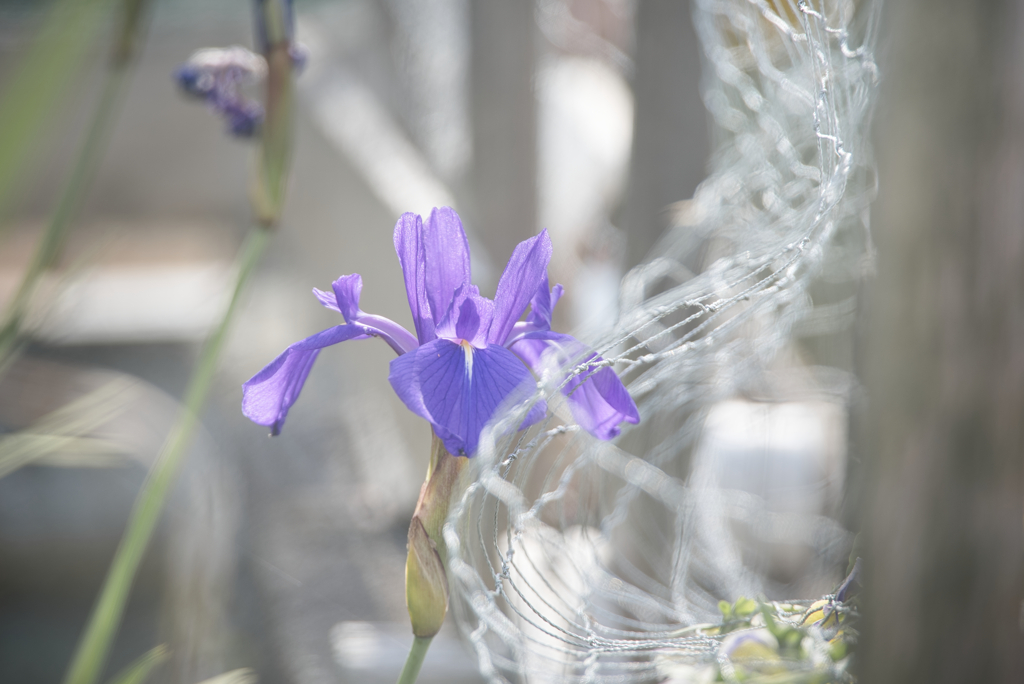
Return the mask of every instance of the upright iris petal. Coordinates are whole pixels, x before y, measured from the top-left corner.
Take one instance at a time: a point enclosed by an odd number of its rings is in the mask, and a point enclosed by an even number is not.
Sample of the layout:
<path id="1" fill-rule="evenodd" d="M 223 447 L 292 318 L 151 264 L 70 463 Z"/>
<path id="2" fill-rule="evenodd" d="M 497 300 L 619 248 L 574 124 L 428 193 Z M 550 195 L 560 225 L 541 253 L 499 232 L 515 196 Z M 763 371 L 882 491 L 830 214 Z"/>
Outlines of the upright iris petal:
<path id="1" fill-rule="evenodd" d="M 434 323 L 426 293 L 426 269 L 425 248 L 423 244 L 423 222 L 419 215 L 406 213 L 399 219 L 394 232 L 394 244 L 403 273 L 407 296 L 418 340 L 421 344 L 434 339 Z"/>
<path id="2" fill-rule="evenodd" d="M 499 281 L 495 298 L 495 314 L 489 337 L 492 342 L 504 344 L 512 330 L 514 325 L 525 311 L 540 284 L 547 281 L 546 271 L 551 257 L 552 249 L 551 242 L 547 232 L 542 233 L 519 244 L 515 249 Z"/>
<path id="3" fill-rule="evenodd" d="M 530 303 L 531 309 L 526 321 L 542 329 L 550 329 L 554 310 L 564 291 L 562 285 L 557 284 L 549 290 L 549 282 L 546 273 Z"/>
<path id="4" fill-rule="evenodd" d="M 459 289 L 471 286 L 470 255 L 468 241 L 458 216 L 451 208 L 444 207 L 433 210 L 422 230 L 424 285 L 427 298 L 435 325 L 439 323 Z"/>
<path id="5" fill-rule="evenodd" d="M 575 360 L 598 364 L 603 360 L 572 337 L 550 331 L 553 310 L 562 292 L 560 284 L 549 290 L 546 273 L 552 245 L 546 231 L 517 245 L 500 279 L 494 301 L 482 296 L 471 282 L 469 246 L 458 216 L 450 207 L 433 210 L 425 223 L 415 214 L 404 214 L 395 226 L 394 242 L 403 274 L 416 336 L 391 320 L 362 311 L 359 305 L 363 279 L 357 274 L 342 276 L 333 283 L 331 292 L 313 290 L 322 305 L 341 314 L 346 322 L 295 344 L 243 385 L 243 413 L 255 422 L 272 427 L 272 434 L 277 434 L 300 391 L 321 348 L 351 339 L 382 338 L 400 355 L 390 365 L 389 382 L 406 407 L 428 421 L 451 454 L 473 456 L 478 446 L 480 433 L 501 405 L 527 398 L 532 369 L 540 374 L 548 364 L 564 365 Z M 621 422 L 639 422 L 636 406 L 612 369 L 602 366 L 570 378 L 563 389 L 579 424 L 597 436 L 606 440 L 618 434 Z M 519 428 L 540 420 L 546 412 L 545 402 L 536 402 Z"/>

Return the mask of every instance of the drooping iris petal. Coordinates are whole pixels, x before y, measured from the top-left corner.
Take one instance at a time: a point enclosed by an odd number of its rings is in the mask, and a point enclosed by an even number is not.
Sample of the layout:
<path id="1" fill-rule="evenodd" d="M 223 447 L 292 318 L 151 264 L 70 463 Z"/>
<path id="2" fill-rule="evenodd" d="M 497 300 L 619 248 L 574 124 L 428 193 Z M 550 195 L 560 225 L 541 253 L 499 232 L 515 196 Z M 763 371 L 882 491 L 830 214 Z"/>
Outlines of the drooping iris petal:
<path id="1" fill-rule="evenodd" d="M 536 293 L 542 281 L 546 280 L 547 267 L 551 257 L 552 248 L 550 239 L 546 230 L 538 235 L 522 242 L 515 249 L 501 277 L 496 291 L 494 316 L 488 336 L 488 341 L 497 344 L 504 344 L 516 323 Z"/>
<path id="2" fill-rule="evenodd" d="M 420 215 L 407 213 L 401 216 L 396 224 L 394 234 L 394 244 L 403 273 L 407 296 L 418 340 L 422 344 L 435 339 L 434 329 L 435 325 L 426 293 L 426 269 L 425 248 L 423 242 L 423 224 Z"/>
<path id="3" fill-rule="evenodd" d="M 608 440 L 620 435 L 622 422 L 634 424 L 639 423 L 639 413 L 634 401 L 614 371 L 609 367 L 602 367 L 585 377 L 577 377 L 570 381 L 565 390 L 575 419 L 586 430 L 600 439 Z M 601 361 L 600 357 L 595 354 L 591 361 Z"/>
<path id="4" fill-rule="evenodd" d="M 361 277 L 358 273 L 339 277 L 332 285 L 333 292 L 327 293 L 314 288 L 313 292 L 323 306 L 343 314 L 347 323 L 361 325 L 365 330 L 366 334 L 379 337 L 389 344 L 399 355 L 419 346 L 416 338 L 399 324 L 384 317 L 363 312 L 359 306 L 362 284 Z"/>
<path id="5" fill-rule="evenodd" d="M 470 254 L 468 242 L 459 217 L 451 207 L 434 208 L 422 229 L 422 240 L 425 263 L 425 288 L 435 326 L 445 314 L 457 291 L 462 287 L 471 285 Z"/>
<path id="6" fill-rule="evenodd" d="M 524 383 L 530 380 L 529 371 L 515 355 L 500 345 L 490 345 L 482 349 L 440 338 L 391 361 L 389 380 L 395 391 L 409 409 L 430 422 L 450 453 L 469 455 L 475 454 L 481 430 L 492 417 L 498 407 Z M 536 419 L 543 415 L 543 406 L 539 411 L 535 408 L 528 417 Z"/>
<path id="7" fill-rule="evenodd" d="M 278 435 L 291 406 L 295 403 L 320 350 L 325 347 L 353 339 L 364 339 L 368 337 L 362 327 L 354 325 L 340 325 L 323 331 L 292 345 L 243 385 L 242 413 L 257 424 L 271 427 L 272 434 Z"/>
<path id="8" fill-rule="evenodd" d="M 639 423 L 639 412 L 629 393 L 611 368 L 604 366 L 571 378 L 561 392 L 566 396 L 576 422 L 590 433 L 601 439 L 610 439 L 620 434 L 622 422 Z M 539 375 L 547 368 L 562 367 L 570 362 L 582 363 L 603 361 L 596 353 L 588 352 L 587 347 L 571 336 L 552 332 L 529 333 L 511 345 L 511 349 Z"/>

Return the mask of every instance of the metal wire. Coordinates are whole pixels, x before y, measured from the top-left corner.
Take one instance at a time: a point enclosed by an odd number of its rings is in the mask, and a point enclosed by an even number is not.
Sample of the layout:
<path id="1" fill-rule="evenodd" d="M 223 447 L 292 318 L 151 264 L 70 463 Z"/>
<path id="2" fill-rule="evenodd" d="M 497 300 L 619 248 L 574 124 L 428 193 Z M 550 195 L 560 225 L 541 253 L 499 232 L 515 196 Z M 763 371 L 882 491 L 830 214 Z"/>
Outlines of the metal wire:
<path id="1" fill-rule="evenodd" d="M 771 511 L 759 497 L 720 487 L 701 459 L 699 444 L 705 417 L 717 401 L 773 388 L 772 361 L 793 341 L 795 325 L 827 318 L 836 330 L 852 316 L 849 302 L 816 308 L 808 289 L 814 281 L 852 282 L 870 268 L 872 253 L 866 210 L 876 188 L 867 135 L 878 71 L 872 58 L 879 3 L 844 0 L 696 0 L 694 20 L 706 55 L 703 98 L 717 125 L 713 170 L 655 251 L 660 256 L 633 270 L 622 283 L 620 321 L 597 347 L 603 358 L 572 366 L 573 376 L 612 364 L 637 402 L 643 422 L 612 443 L 597 441 L 576 425 L 560 394 L 566 374 L 551 368 L 530 396 L 508 407 L 480 438 L 476 480 L 454 507 L 444 533 L 450 555 L 453 609 L 463 632 L 477 651 L 482 672 L 493 681 L 626 682 L 665 679 L 667 663 L 711 663 L 719 659 L 720 640 L 693 627 L 720 620 L 718 600 L 767 595 L 764 569 L 745 555 L 743 535 L 765 542 L 796 536 L 821 559 L 819 572 L 848 550 L 849 534 L 828 516 Z M 541 398 L 549 402 L 549 420 L 525 432 L 514 432 L 530 406 Z M 850 386 L 839 370 L 819 369 L 822 392 Z"/>

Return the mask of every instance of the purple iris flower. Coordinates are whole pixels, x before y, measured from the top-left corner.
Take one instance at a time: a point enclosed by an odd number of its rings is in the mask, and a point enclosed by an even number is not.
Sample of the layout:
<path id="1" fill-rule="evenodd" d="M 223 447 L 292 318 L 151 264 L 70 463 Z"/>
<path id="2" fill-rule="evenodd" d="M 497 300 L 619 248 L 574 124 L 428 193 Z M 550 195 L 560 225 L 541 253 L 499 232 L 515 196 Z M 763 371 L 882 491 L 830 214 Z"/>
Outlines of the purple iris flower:
<path id="1" fill-rule="evenodd" d="M 486 299 L 471 282 L 469 246 L 457 212 L 447 207 L 433 210 L 425 224 L 418 214 L 405 213 L 395 226 L 394 243 L 403 272 L 416 335 L 391 320 L 363 312 L 358 305 L 363 281 L 358 274 L 343 276 L 333 283 L 333 292 L 313 291 L 324 307 L 340 312 L 347 321 L 292 345 L 243 385 L 242 412 L 257 424 L 270 426 L 273 434 L 278 434 L 321 349 L 348 340 L 378 337 L 390 345 L 399 356 L 390 363 L 389 382 L 406 407 L 429 422 L 452 455 L 474 455 L 481 430 L 502 403 L 531 378 L 530 368 L 539 374 L 552 364 L 586 361 L 585 371 L 571 378 L 563 389 L 577 422 L 595 436 L 607 440 L 619 434 L 621 422 L 639 423 L 637 407 L 616 374 L 578 340 L 550 330 L 552 311 L 563 291 L 560 284 L 549 290 L 546 272 L 553 248 L 546 231 L 517 245 L 500 279 L 494 300 Z M 541 401 L 528 413 L 522 428 L 544 417 L 546 408 Z M 529 306 L 530 314 L 519 321 Z"/>

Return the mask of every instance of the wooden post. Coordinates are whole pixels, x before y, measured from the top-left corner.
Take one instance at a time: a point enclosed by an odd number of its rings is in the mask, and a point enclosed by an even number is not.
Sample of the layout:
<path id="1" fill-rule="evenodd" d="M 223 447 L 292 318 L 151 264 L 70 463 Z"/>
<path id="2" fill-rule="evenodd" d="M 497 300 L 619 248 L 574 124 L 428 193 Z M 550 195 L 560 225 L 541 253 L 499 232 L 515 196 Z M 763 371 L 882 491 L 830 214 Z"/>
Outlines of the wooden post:
<path id="1" fill-rule="evenodd" d="M 669 205 L 691 197 L 698 183 L 704 178 L 710 146 L 707 114 L 700 96 L 699 87 L 701 71 L 700 48 L 693 26 L 690 0 L 639 0 L 636 17 L 636 53 L 633 86 L 636 102 L 630 181 L 623 220 L 628 242 L 628 268 L 642 262 L 668 225 Z"/>
<path id="2" fill-rule="evenodd" d="M 1024 587 L 1024 3 L 906 0 L 888 6 L 889 56 L 882 64 L 883 96 L 877 148 L 881 191 L 874 213 L 874 233 L 878 249 L 878 277 L 872 286 L 862 358 L 868 403 L 865 451 L 867 492 L 862 506 L 866 543 L 864 637 L 860 682 L 880 683 L 1024 682 L 1024 639 L 1021 628 Z"/>

